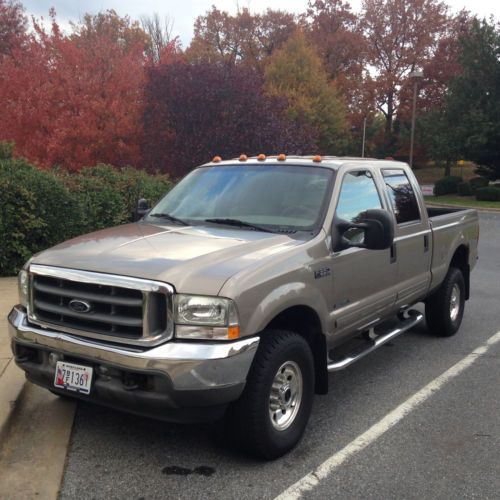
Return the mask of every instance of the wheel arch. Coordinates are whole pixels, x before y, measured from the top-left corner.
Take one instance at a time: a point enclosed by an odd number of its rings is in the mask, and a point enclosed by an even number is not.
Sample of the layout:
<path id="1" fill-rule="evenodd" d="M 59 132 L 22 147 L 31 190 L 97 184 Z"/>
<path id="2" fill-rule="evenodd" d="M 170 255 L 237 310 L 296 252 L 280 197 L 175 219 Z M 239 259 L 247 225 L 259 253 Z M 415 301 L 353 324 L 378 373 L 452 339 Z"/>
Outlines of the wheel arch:
<path id="1" fill-rule="evenodd" d="M 322 329 L 321 322 L 319 316 L 315 310 L 309 306 L 303 305 L 294 305 L 282 311 L 278 314 L 267 324 L 266 329 L 272 330 L 277 329 L 293 331 L 304 337 L 310 347 L 314 357 L 315 379 L 315 392 L 318 394 L 326 394 L 328 390 L 327 356 L 326 339 Z"/>
<path id="2" fill-rule="evenodd" d="M 470 276 L 469 253 L 469 248 L 464 244 L 460 244 L 457 248 L 454 253 L 450 262 L 450 267 L 454 267 L 460 270 L 464 278 L 466 292 L 465 299 L 468 300 L 470 296 Z"/>

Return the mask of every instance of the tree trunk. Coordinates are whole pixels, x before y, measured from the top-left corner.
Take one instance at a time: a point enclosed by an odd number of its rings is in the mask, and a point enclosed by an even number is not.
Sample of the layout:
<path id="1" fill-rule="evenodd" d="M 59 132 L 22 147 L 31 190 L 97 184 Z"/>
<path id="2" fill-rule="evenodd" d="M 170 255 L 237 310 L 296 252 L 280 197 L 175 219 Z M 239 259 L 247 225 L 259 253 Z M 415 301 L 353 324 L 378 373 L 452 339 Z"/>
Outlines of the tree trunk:
<path id="1" fill-rule="evenodd" d="M 444 176 L 446 177 L 451 175 L 451 160 L 447 159 L 446 161 L 445 168 Z"/>
<path id="2" fill-rule="evenodd" d="M 389 137 L 392 131 L 392 127 L 394 111 L 394 95 L 392 91 L 388 94 L 387 106 L 386 123 L 386 135 Z"/>

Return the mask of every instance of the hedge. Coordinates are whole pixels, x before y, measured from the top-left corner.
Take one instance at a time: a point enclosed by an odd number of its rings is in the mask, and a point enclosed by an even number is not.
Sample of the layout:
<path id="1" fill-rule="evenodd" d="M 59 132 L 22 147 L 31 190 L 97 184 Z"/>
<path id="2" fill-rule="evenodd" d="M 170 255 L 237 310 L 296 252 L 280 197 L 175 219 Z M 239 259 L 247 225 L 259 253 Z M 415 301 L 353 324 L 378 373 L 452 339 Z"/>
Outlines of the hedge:
<path id="1" fill-rule="evenodd" d="M 473 192 L 480 188 L 487 187 L 489 184 L 489 180 L 484 177 L 474 177 L 469 180 L 469 182 Z"/>
<path id="2" fill-rule="evenodd" d="M 117 169 L 108 165 L 85 168 L 76 173 L 70 173 L 55 169 L 47 171 L 38 169 L 23 159 L 12 158 L 7 146 L 0 142 L 0 276 L 15 274 L 31 255 L 77 235 L 115 225 L 126 223 L 132 220 L 135 204 L 139 198 L 146 198 L 153 204 L 173 186 L 168 176 L 160 175 L 154 176 L 132 168 Z"/>
<path id="3" fill-rule="evenodd" d="M 62 175 L 64 183 L 78 200 L 80 210 L 84 213 L 80 217 L 81 225 L 78 233 L 84 233 L 129 222 L 131 222 L 138 198 L 146 198 L 150 203 L 154 203 L 164 195 L 173 185 L 167 176 L 161 175 L 154 176 L 130 167 L 119 169 L 103 164 L 94 167 L 84 168 L 76 174 L 70 174 L 66 173 Z"/>
<path id="4" fill-rule="evenodd" d="M 493 186 L 490 186 L 477 189 L 475 193 L 477 200 L 484 201 L 500 201 L 500 188 Z"/>
<path id="5" fill-rule="evenodd" d="M 470 183 L 466 182 L 461 182 L 457 187 L 457 191 L 460 196 L 471 196 L 473 193 Z"/>
<path id="6" fill-rule="evenodd" d="M 463 182 L 462 177 L 456 176 L 448 176 L 438 180 L 435 184 L 433 191 L 434 195 L 439 196 L 449 194 L 453 194 L 457 193 L 458 189 L 458 185 Z"/>

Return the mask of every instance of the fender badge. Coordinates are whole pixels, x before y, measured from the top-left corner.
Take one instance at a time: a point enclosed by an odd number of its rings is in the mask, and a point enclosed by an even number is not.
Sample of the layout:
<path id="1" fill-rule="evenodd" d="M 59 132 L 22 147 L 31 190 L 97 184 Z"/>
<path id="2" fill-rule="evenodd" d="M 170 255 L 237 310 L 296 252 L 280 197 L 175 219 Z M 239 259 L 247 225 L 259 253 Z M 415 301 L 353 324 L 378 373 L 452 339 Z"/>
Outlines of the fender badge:
<path id="1" fill-rule="evenodd" d="M 331 272 L 331 271 L 329 267 L 325 267 L 314 271 L 314 278 L 317 279 L 325 277 L 330 276 Z"/>

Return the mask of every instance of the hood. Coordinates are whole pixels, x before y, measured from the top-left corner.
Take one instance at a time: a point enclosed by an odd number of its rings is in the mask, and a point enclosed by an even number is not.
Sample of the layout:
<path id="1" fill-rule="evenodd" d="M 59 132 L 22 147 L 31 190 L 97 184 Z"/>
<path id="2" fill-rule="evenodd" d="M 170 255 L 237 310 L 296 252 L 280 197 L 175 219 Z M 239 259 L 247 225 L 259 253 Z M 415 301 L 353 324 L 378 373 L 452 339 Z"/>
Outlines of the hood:
<path id="1" fill-rule="evenodd" d="M 227 279 L 249 266 L 304 242 L 285 235 L 221 227 L 194 226 L 184 227 L 159 225 L 140 222 L 98 231 L 69 240 L 39 254 L 33 259 L 32 263 L 156 280 L 172 284 L 178 292 L 214 295 L 218 293 Z"/>

